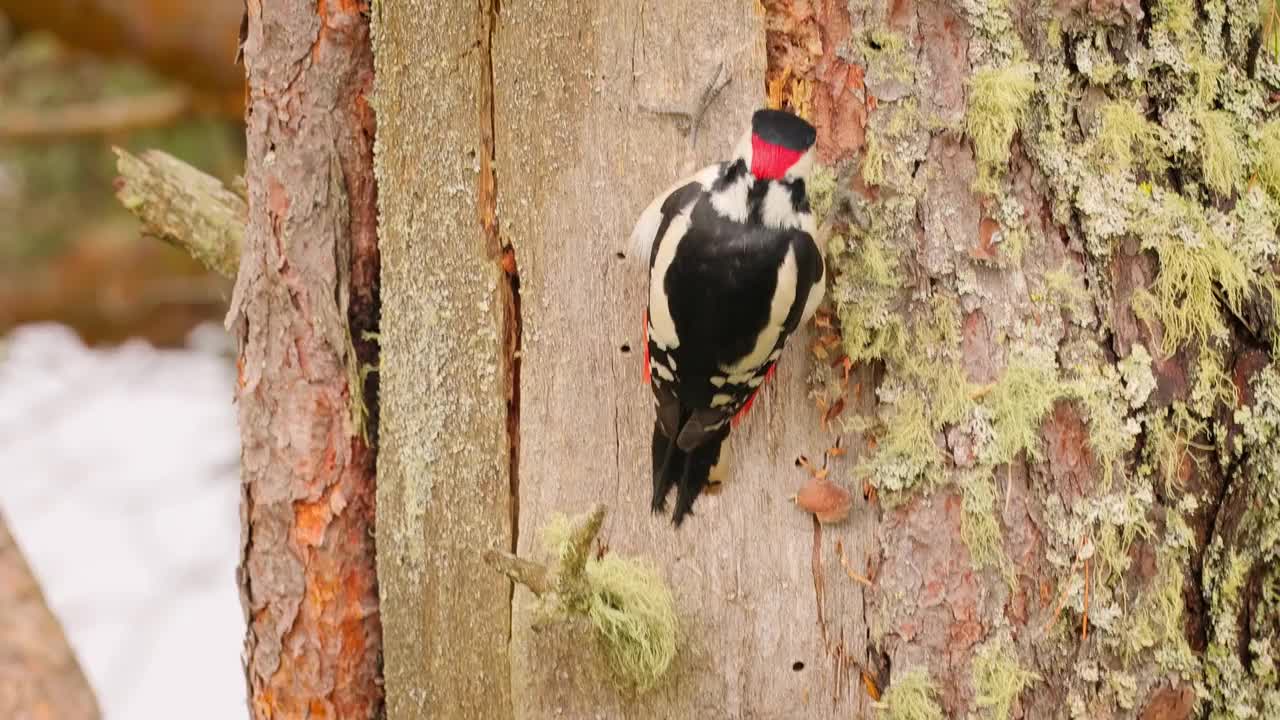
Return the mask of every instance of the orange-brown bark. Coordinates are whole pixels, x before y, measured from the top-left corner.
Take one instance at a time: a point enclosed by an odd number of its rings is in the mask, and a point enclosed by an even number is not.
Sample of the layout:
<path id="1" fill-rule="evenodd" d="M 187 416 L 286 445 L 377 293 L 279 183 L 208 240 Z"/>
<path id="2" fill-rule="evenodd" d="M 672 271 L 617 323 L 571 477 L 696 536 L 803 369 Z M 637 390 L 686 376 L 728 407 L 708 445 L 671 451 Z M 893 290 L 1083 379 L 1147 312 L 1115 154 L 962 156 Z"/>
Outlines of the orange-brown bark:
<path id="1" fill-rule="evenodd" d="M 242 599 L 250 625 L 245 648 L 251 711 L 256 718 L 316 717 L 373 718 L 382 713 L 381 634 L 373 548 L 374 456 L 360 409 L 367 406 L 358 365 L 377 361 L 363 332 L 376 330 L 377 292 L 376 198 L 372 174 L 373 117 L 365 98 L 373 80 L 367 18 L 359 4 L 336 1 L 268 3 L 250 1 L 244 59 L 249 79 L 247 179 L 250 217 L 230 316 L 241 347 L 238 396 L 243 449 L 243 553 L 240 574 Z"/>

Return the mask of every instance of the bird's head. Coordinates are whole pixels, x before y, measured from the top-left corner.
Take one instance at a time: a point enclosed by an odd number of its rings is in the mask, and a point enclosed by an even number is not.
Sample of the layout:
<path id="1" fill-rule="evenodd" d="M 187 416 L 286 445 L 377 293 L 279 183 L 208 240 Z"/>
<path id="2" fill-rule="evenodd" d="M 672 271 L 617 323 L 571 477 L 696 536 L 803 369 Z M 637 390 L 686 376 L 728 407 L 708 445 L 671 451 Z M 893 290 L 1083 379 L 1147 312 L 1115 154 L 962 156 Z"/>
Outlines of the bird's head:
<path id="1" fill-rule="evenodd" d="M 813 167 L 816 130 L 810 123 L 791 113 L 782 110 L 760 109 L 753 114 L 751 126 L 738 145 L 736 157 L 743 160 L 755 178 L 763 180 L 805 180 Z"/>

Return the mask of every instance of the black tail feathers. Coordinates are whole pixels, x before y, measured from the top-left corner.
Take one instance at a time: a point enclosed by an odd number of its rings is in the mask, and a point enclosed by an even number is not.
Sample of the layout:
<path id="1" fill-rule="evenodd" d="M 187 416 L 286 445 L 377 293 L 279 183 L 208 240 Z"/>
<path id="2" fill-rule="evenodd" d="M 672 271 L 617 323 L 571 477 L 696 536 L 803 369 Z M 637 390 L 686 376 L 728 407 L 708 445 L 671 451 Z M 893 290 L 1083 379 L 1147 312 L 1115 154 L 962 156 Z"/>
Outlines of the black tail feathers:
<path id="1" fill-rule="evenodd" d="M 693 504 L 709 483 L 710 472 L 719 460 L 724 435 L 715 435 L 703 444 L 688 451 L 680 450 L 675 441 L 666 437 L 659 424 L 655 422 L 652 445 L 653 473 L 653 494 L 650 508 L 654 514 L 666 512 L 666 498 L 674 486 L 677 490 L 676 504 L 672 519 L 675 526 L 679 527 L 687 515 L 691 514 Z"/>

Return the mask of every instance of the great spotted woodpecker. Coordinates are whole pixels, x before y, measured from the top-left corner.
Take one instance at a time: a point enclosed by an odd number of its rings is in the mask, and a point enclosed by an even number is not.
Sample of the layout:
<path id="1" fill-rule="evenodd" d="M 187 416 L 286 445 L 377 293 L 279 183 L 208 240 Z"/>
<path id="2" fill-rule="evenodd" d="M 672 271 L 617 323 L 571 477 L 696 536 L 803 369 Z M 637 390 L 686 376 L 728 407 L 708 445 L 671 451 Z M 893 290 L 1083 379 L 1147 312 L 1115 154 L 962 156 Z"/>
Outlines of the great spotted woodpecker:
<path id="1" fill-rule="evenodd" d="M 757 110 L 732 159 L 712 165 L 670 187 L 644 210 L 631 236 L 635 252 L 649 262 L 649 295 L 645 320 L 645 377 L 655 397 L 656 413 L 652 439 L 653 513 L 664 512 L 671 487 L 678 488 L 673 521 L 678 528 L 706 486 L 723 479 L 722 446 L 730 431 L 744 415 L 775 366 L 789 336 L 813 315 L 825 292 L 825 267 L 804 185 L 814 161 L 815 127 L 793 114 L 775 110 Z"/>

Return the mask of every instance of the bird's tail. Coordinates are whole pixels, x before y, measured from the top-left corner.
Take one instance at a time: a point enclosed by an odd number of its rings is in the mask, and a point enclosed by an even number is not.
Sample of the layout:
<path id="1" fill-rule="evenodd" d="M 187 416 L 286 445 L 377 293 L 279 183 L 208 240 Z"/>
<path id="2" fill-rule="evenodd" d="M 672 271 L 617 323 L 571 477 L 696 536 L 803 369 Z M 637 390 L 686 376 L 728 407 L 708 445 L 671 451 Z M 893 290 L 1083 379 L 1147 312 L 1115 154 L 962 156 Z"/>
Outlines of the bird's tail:
<path id="1" fill-rule="evenodd" d="M 655 513 L 665 512 L 667 497 L 674 486 L 677 490 L 676 503 L 673 515 L 673 522 L 678 528 L 686 516 L 690 514 L 695 500 L 707 488 L 712 469 L 719 462 L 724 435 L 714 435 L 701 445 L 686 451 L 678 447 L 675 441 L 666 437 L 659 423 L 655 422 L 652 446 L 653 470 L 653 493 L 650 510 Z"/>

